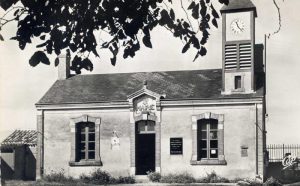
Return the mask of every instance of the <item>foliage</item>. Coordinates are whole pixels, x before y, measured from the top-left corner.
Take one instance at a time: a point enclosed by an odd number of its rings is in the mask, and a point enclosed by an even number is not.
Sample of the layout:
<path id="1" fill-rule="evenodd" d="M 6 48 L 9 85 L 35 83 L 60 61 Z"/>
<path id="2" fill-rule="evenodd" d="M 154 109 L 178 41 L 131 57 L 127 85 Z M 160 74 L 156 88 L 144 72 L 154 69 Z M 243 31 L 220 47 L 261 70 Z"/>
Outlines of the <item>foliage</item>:
<path id="1" fill-rule="evenodd" d="M 270 177 L 270 179 L 269 177 L 263 185 L 266 186 L 282 186 L 282 184 L 276 179 L 272 177 Z"/>
<path id="2" fill-rule="evenodd" d="M 96 169 L 96 170 L 90 173 L 89 175 L 83 174 L 80 175 L 80 180 L 85 183 L 94 184 L 130 184 L 135 183 L 135 180 L 133 176 L 124 176 L 126 177 L 120 176 L 117 178 L 112 177 L 110 174 L 105 171 L 103 171 L 100 169 Z"/>
<path id="3" fill-rule="evenodd" d="M 43 180 L 47 181 L 48 182 L 58 182 L 62 183 L 69 182 L 75 182 L 74 178 L 65 176 L 65 173 L 63 169 L 60 169 L 62 170 L 55 172 L 57 171 L 51 171 L 50 174 L 46 174 L 43 178 Z"/>
<path id="4" fill-rule="evenodd" d="M 113 177 L 111 178 L 109 183 L 112 184 L 134 184 L 136 182 L 134 177 L 132 176 L 120 176 L 117 178 L 113 178 Z"/>
<path id="5" fill-rule="evenodd" d="M 245 186 L 243 185 L 252 186 L 262 186 L 263 184 L 261 180 L 259 179 L 243 178 L 237 178 L 233 180 L 230 181 L 236 183 L 238 184 L 236 185 Z"/>
<path id="6" fill-rule="evenodd" d="M 197 179 L 196 179 L 190 174 L 186 172 L 184 173 L 174 174 L 170 174 L 161 176 L 161 174 L 156 172 L 147 172 L 147 175 L 150 181 L 154 182 L 171 183 L 214 183 L 228 183 L 230 182 L 229 179 L 219 176 L 213 171 L 213 172 L 208 174 L 206 175 L 208 176 Z"/>
<path id="7" fill-rule="evenodd" d="M 108 184 L 110 182 L 111 178 L 112 178 L 110 174 L 106 172 L 101 170 L 102 169 L 96 169 L 96 170 L 90 173 L 90 175 L 82 174 L 80 176 L 80 180 L 81 180 L 86 183 L 99 184 Z"/>
<path id="8" fill-rule="evenodd" d="M 179 17 L 177 12 L 174 9 L 172 0 L 88 0 L 84 1 L 78 0 L 8 0 L 5 6 L 6 12 L 4 16 L 0 18 L 0 29 L 9 22 L 15 21 L 19 24 L 15 36 L 11 38 L 19 43 L 19 48 L 23 50 L 34 38 L 40 42 L 37 46 L 38 50 L 32 57 L 30 61 L 30 65 L 35 66 L 41 62 L 45 64 L 50 64 L 45 53 L 60 55 L 63 50 L 71 51 L 73 56 L 71 69 L 77 73 L 81 73 L 81 69 L 92 70 L 93 65 L 89 58 L 91 54 L 100 58 L 99 49 L 107 49 L 112 53 L 111 64 L 115 66 L 118 53 L 122 52 L 123 58 L 134 57 L 137 51 L 139 51 L 142 43 L 148 48 L 152 48 L 151 35 L 152 30 L 159 26 L 163 27 L 172 33 L 175 38 L 179 38 L 184 44 L 182 51 L 183 54 L 192 47 L 196 49 L 194 61 L 201 55 L 202 56 L 207 53 L 205 46 L 209 37 L 209 30 L 211 26 L 218 27 L 217 19 L 219 19 L 219 15 L 214 6 L 211 0 L 195 0 L 189 1 L 189 5 L 186 9 L 182 0 L 180 0 L 181 7 L 185 14 L 185 18 Z M 219 0 L 219 3 L 228 4 L 229 0 Z M 100 37 L 101 41 L 96 42 L 96 37 Z M 0 40 L 4 39 L 0 34 Z M 56 65 L 60 62 L 56 60 Z"/>
<path id="9" fill-rule="evenodd" d="M 205 177 L 201 177 L 203 178 L 197 179 L 198 184 L 199 183 L 229 183 L 229 180 L 226 178 L 219 176 L 214 172 L 216 171 L 211 172 L 213 173 L 207 173 L 207 176 Z"/>
<path id="10" fill-rule="evenodd" d="M 190 174 L 186 172 L 185 173 L 173 174 L 163 175 L 160 180 L 160 182 L 165 183 L 182 183 L 186 184 L 188 183 L 192 183 L 196 182 L 195 178 Z"/>
<path id="11" fill-rule="evenodd" d="M 157 172 L 153 172 L 149 171 L 147 173 L 147 177 L 148 177 L 150 181 L 155 182 L 160 182 L 161 176 L 161 174 Z"/>

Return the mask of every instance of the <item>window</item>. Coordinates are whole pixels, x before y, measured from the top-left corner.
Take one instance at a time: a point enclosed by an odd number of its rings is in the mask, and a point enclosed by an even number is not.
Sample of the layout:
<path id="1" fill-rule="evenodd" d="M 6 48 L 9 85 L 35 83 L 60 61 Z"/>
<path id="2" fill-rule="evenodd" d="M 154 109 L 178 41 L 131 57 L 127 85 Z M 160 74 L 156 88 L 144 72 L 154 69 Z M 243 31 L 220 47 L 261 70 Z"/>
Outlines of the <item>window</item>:
<path id="1" fill-rule="evenodd" d="M 70 120 L 71 138 L 71 158 L 69 164 L 71 166 L 102 166 L 100 155 L 100 118 L 92 117 L 86 115 L 77 118 L 73 118 Z"/>
<path id="2" fill-rule="evenodd" d="M 205 159 L 209 159 L 218 158 L 218 131 L 217 124 L 218 126 L 217 120 L 213 119 L 200 119 L 202 120 L 198 120 L 198 146 L 198 160 Z"/>
<path id="3" fill-rule="evenodd" d="M 141 134 L 144 133 L 155 133 L 155 122 L 150 120 L 142 120 L 138 122 L 137 123 L 137 132 Z"/>
<path id="4" fill-rule="evenodd" d="M 81 122 L 77 124 L 76 143 L 76 160 L 77 162 L 83 160 L 94 160 L 95 158 L 95 124 L 91 122 Z"/>
<path id="5" fill-rule="evenodd" d="M 224 153 L 224 114 L 216 114 L 207 112 L 202 114 L 192 116 L 192 137 L 193 143 L 191 165 L 226 165 Z"/>
<path id="6" fill-rule="evenodd" d="M 235 89 L 241 89 L 242 87 L 242 80 L 241 76 L 235 76 L 235 84 L 234 82 Z"/>

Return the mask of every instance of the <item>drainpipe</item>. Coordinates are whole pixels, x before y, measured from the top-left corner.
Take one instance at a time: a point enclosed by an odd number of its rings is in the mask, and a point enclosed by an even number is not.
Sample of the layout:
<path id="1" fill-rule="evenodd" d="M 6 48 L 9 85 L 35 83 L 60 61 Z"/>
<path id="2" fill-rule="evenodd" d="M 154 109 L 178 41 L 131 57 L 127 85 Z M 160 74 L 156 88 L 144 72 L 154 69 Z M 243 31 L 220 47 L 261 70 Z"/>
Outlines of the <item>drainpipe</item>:
<path id="1" fill-rule="evenodd" d="M 255 125 L 256 129 L 255 127 L 256 135 L 256 175 L 258 175 L 258 124 L 257 119 L 258 121 L 257 114 L 257 103 L 255 103 Z"/>
<path id="2" fill-rule="evenodd" d="M 37 149 L 36 168 L 36 180 L 42 179 L 44 171 L 44 114 L 43 110 L 38 110 L 37 113 Z"/>

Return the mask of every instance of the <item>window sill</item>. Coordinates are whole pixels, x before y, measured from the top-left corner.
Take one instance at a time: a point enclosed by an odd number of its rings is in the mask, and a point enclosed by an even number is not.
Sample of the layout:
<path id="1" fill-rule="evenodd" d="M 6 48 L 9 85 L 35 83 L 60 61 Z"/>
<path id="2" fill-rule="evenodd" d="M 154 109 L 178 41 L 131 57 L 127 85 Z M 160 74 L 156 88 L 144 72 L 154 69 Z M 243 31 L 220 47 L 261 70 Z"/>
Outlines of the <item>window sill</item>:
<path id="1" fill-rule="evenodd" d="M 190 161 L 191 165 L 227 165 L 227 164 L 226 160 L 210 159 L 212 160 L 202 160 L 198 161 L 196 160 L 192 160 Z"/>
<path id="2" fill-rule="evenodd" d="M 102 162 L 100 161 L 81 161 L 77 162 L 73 161 L 70 161 L 69 164 L 71 166 L 102 166 Z"/>

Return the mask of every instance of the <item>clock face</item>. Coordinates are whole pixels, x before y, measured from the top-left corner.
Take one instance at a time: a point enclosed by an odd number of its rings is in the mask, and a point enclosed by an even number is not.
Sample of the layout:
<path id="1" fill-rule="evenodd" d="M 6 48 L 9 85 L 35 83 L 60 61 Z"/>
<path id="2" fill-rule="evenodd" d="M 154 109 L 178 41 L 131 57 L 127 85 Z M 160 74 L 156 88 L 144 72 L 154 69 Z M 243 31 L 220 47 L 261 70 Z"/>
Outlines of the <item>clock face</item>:
<path id="1" fill-rule="evenodd" d="M 240 19 L 235 19 L 231 22 L 230 27 L 232 32 L 237 35 L 243 33 L 245 30 L 245 23 Z"/>
<path id="2" fill-rule="evenodd" d="M 239 12 L 235 13 L 230 13 L 226 14 L 226 19 L 225 17 L 226 22 L 225 26 L 226 32 L 226 38 L 225 36 L 226 41 L 233 41 L 246 40 L 250 40 L 251 38 L 251 30 L 253 29 L 251 26 L 251 13 L 249 12 Z"/>

